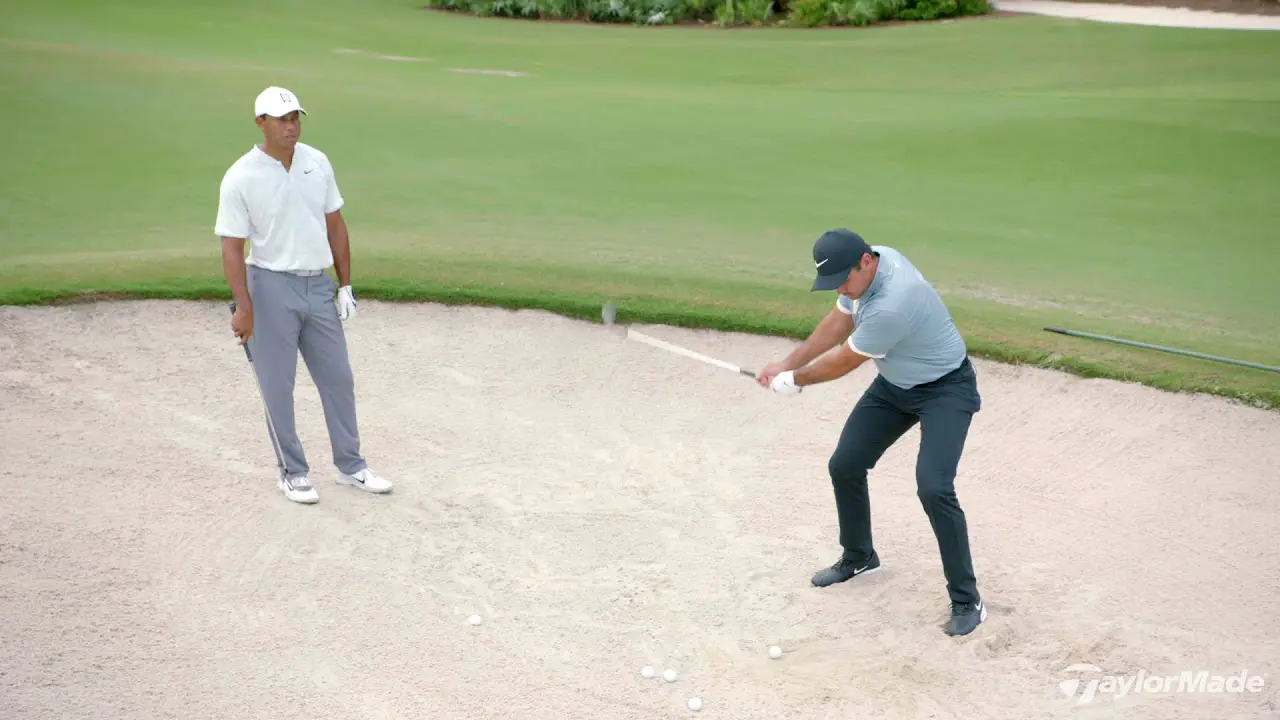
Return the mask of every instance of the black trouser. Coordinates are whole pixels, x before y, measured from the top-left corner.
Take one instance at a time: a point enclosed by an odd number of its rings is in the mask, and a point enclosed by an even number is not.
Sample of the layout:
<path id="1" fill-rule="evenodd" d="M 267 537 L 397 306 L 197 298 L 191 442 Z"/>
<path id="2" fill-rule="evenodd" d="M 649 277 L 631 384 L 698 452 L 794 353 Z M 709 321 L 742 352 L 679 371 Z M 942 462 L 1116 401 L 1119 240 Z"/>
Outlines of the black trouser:
<path id="1" fill-rule="evenodd" d="M 873 550 L 867 475 L 886 450 L 919 421 L 921 428 L 921 439 L 916 467 L 917 495 L 931 523 L 940 551 L 948 592 L 953 602 L 977 602 L 978 596 L 965 519 L 954 488 L 954 480 L 973 414 L 979 410 L 981 402 L 974 370 L 967 357 L 960 367 L 937 380 L 904 391 L 877 376 L 851 412 L 829 464 L 837 508 L 841 544 L 849 558 L 859 561 L 869 558 Z"/>

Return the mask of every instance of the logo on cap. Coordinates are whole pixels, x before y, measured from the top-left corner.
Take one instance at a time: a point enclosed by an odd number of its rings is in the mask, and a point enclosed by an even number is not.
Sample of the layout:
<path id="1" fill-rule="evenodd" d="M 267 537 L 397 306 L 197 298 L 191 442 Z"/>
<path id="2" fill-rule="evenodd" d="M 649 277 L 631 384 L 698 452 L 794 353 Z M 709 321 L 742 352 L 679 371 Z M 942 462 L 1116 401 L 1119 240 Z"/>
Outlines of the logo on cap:
<path id="1" fill-rule="evenodd" d="M 285 88 L 272 86 L 263 90 L 257 97 L 255 101 L 255 117 L 266 115 L 281 117 L 295 111 L 306 114 L 295 95 Z"/>
<path id="2" fill-rule="evenodd" d="M 835 290 L 845 282 L 853 268 L 857 266 L 864 254 L 873 253 L 870 247 L 856 232 L 843 228 L 827 231 L 816 241 L 813 250 L 814 261 L 818 274 L 813 283 L 812 290 Z"/>

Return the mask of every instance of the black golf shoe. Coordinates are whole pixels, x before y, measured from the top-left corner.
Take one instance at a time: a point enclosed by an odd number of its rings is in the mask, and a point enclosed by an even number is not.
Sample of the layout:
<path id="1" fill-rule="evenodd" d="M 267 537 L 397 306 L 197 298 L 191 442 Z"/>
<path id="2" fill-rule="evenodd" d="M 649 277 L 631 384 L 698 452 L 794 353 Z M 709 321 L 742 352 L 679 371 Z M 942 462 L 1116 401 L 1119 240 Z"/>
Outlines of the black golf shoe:
<path id="1" fill-rule="evenodd" d="M 976 603 L 951 603 L 951 617 L 946 629 L 947 634 L 954 636 L 962 636 L 973 632 L 987 617 L 987 608 L 980 597 Z"/>
<path id="2" fill-rule="evenodd" d="M 856 561 L 845 554 L 837 563 L 816 573 L 812 579 L 813 586 L 824 587 L 846 581 L 856 576 L 872 573 L 880 569 L 880 562 L 874 549 L 870 558 L 864 561 Z"/>

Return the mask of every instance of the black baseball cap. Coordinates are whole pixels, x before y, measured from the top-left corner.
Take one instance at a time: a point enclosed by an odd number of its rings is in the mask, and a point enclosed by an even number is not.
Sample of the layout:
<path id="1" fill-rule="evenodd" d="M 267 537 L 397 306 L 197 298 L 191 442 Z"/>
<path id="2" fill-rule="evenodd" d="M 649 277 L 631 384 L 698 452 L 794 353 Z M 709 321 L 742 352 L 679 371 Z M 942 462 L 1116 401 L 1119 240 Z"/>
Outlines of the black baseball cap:
<path id="1" fill-rule="evenodd" d="M 865 254 L 876 254 L 860 235 L 848 229 L 841 228 L 825 232 L 814 244 L 813 253 L 817 274 L 812 287 L 812 291 L 828 291 L 837 289 L 844 283 L 853 269 Z"/>

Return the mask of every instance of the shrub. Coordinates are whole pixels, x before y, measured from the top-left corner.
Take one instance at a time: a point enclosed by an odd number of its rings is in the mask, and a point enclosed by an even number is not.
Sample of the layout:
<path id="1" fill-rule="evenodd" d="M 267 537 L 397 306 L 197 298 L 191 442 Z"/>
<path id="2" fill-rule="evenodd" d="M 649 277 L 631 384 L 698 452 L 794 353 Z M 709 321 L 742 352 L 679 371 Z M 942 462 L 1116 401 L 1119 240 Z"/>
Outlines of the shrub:
<path id="1" fill-rule="evenodd" d="M 428 7 L 485 16 L 495 16 L 530 19 L 571 20 L 606 23 L 649 24 L 704 23 L 727 27 L 780 23 L 802 27 L 839 26 L 864 26 L 887 21 L 925 21 L 986 14 L 993 10 L 989 0 L 428 0 Z"/>

